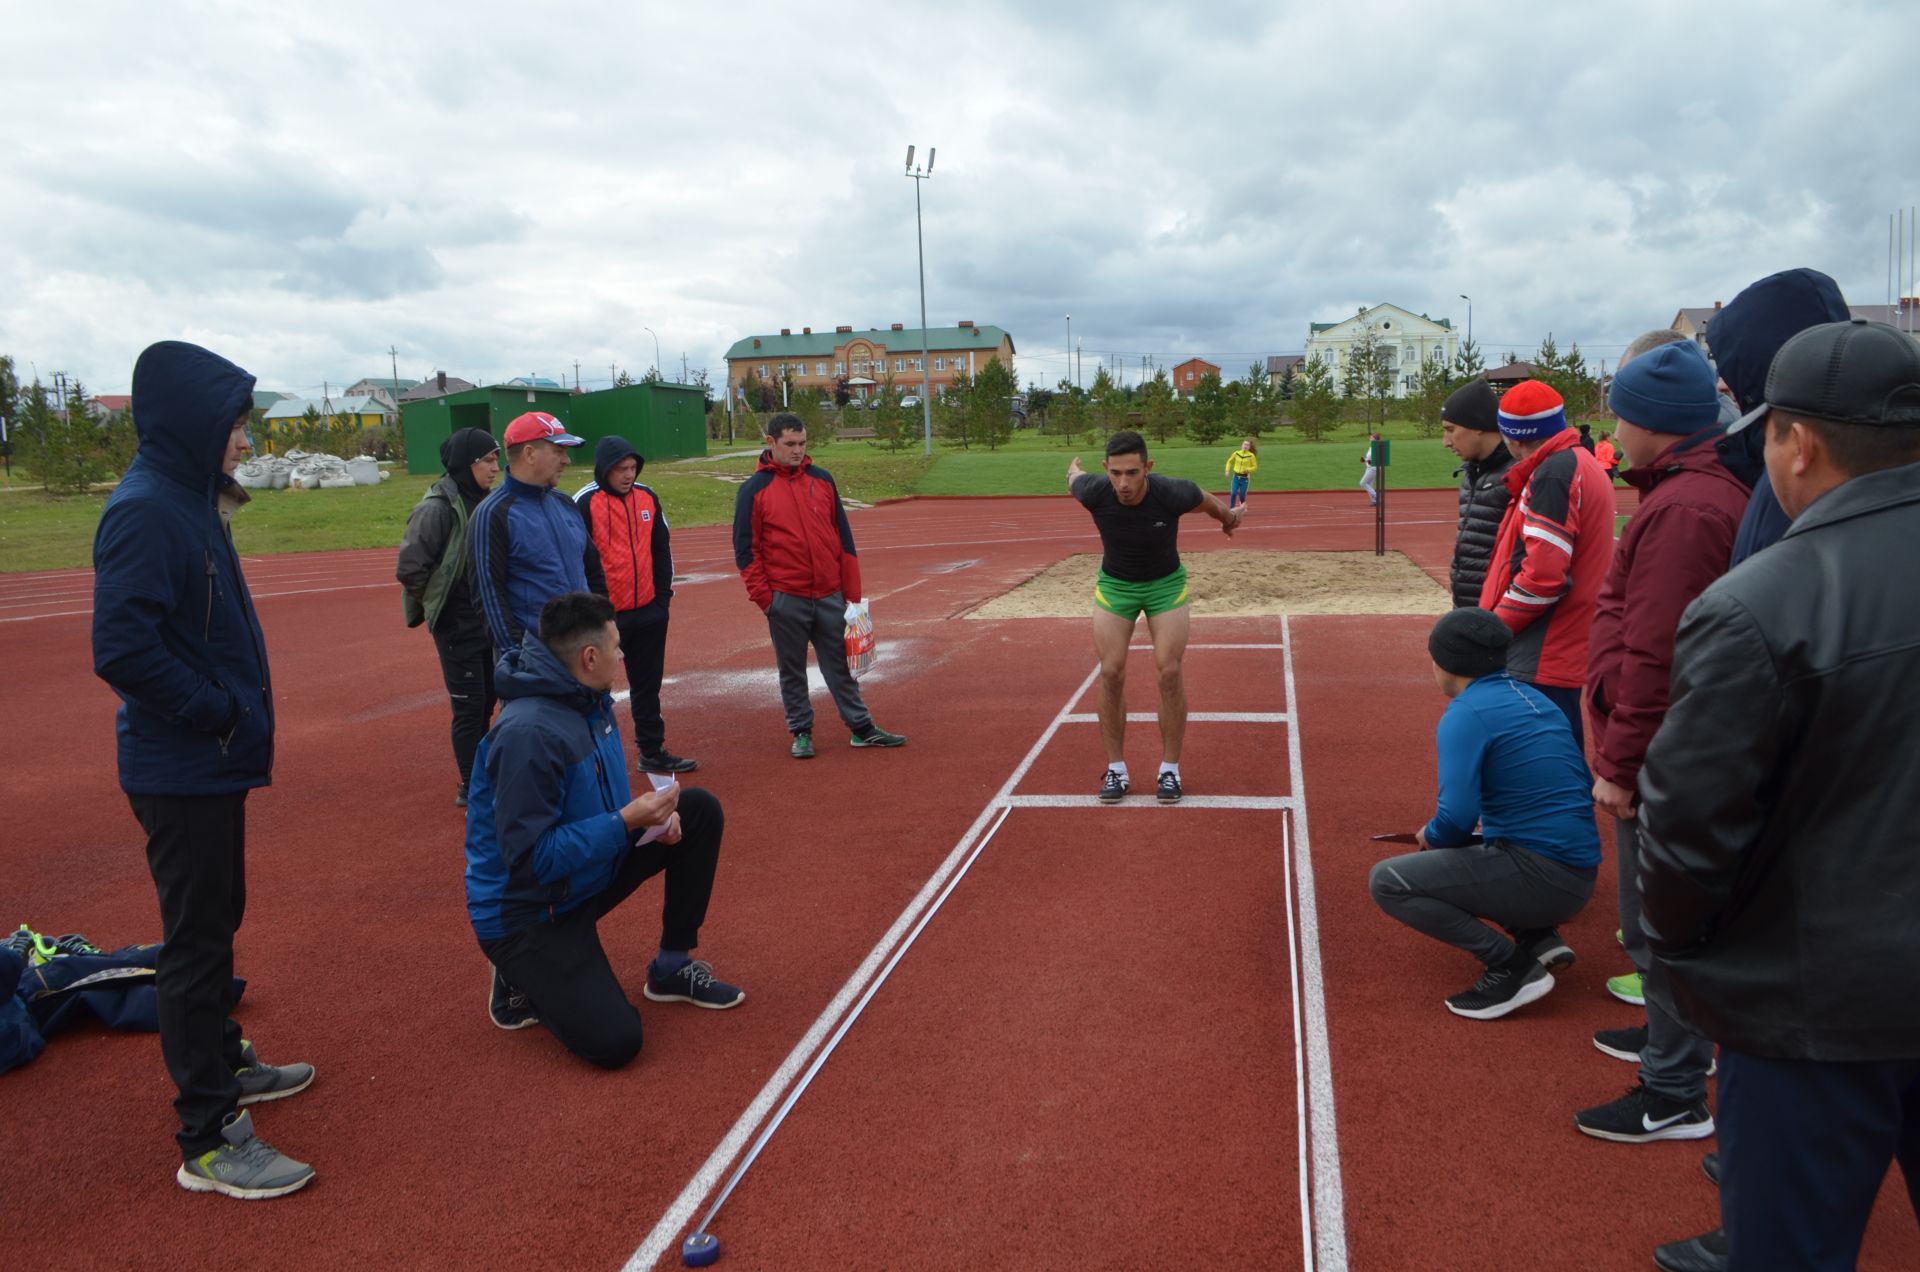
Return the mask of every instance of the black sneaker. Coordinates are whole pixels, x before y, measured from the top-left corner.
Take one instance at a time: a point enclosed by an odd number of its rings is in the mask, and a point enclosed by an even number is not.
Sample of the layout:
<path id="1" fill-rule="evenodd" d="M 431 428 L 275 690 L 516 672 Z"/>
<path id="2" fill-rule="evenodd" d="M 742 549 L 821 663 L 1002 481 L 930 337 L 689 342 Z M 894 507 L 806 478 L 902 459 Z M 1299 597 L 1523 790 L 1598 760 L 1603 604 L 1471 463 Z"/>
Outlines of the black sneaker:
<path id="1" fill-rule="evenodd" d="M 1114 803 L 1125 797 L 1130 791 L 1130 783 L 1126 776 L 1112 769 L 1108 769 L 1104 772 L 1098 797 L 1101 802 Z"/>
<path id="2" fill-rule="evenodd" d="M 1690 1102 L 1670 1100 L 1650 1091 L 1642 1084 L 1637 1084 L 1616 1101 L 1578 1112 L 1575 1119 L 1577 1128 L 1587 1135 L 1616 1142 L 1641 1143 L 1672 1139 L 1701 1139 L 1712 1135 L 1715 1129 L 1713 1119 L 1704 1098 Z"/>
<path id="3" fill-rule="evenodd" d="M 1656 1247 L 1653 1258 L 1655 1266 L 1665 1272 L 1722 1272 L 1730 1266 L 1730 1245 L 1724 1229 L 1716 1229 L 1697 1237 Z"/>
<path id="4" fill-rule="evenodd" d="M 640 771 L 648 773 L 683 773 L 695 771 L 698 766 L 695 760 L 675 755 L 664 748 L 651 754 L 642 752 L 639 758 L 638 765 Z"/>
<path id="5" fill-rule="evenodd" d="M 1528 958 L 1517 956 L 1508 963 L 1487 970 L 1472 988 L 1445 999 L 1447 1010 L 1463 1017 L 1482 1020 L 1496 1019 L 1545 996 L 1554 987 L 1554 979 L 1544 966 Z"/>
<path id="6" fill-rule="evenodd" d="M 498 970 L 490 965 L 490 992 L 489 1015 L 495 1025 L 504 1030 L 520 1030 L 538 1024 L 538 1016 L 531 1002 L 525 994 L 509 985 Z"/>
<path id="7" fill-rule="evenodd" d="M 710 964 L 700 960 L 691 960 L 674 973 L 663 977 L 657 975 L 657 964 L 650 964 L 643 992 L 646 998 L 659 1002 L 683 1001 L 705 1008 L 719 1010 L 734 1007 L 744 1000 L 744 990 L 715 980 Z"/>
<path id="8" fill-rule="evenodd" d="M 1648 1028 L 1643 1026 L 1597 1031 L 1592 1038 L 1594 1047 L 1602 1053 L 1630 1063 L 1638 1063 L 1648 1038 Z"/>
<path id="9" fill-rule="evenodd" d="M 1182 797 L 1182 791 L 1179 775 L 1172 771 L 1164 771 L 1159 774 L 1156 781 L 1156 798 L 1159 803 L 1166 804 L 1179 803 Z"/>
<path id="10" fill-rule="evenodd" d="M 1721 1182 L 1719 1153 L 1715 1151 L 1706 1153 L 1702 1160 L 1702 1169 L 1707 1178 L 1717 1187 Z"/>
<path id="11" fill-rule="evenodd" d="M 464 808 L 468 806 L 469 800 L 469 783 L 464 781 L 458 785 L 454 802 L 455 806 Z"/>
<path id="12" fill-rule="evenodd" d="M 853 734 L 850 738 L 850 744 L 856 748 L 895 748 L 905 745 L 907 740 L 905 736 L 890 733 L 871 724 L 864 732 Z"/>
<path id="13" fill-rule="evenodd" d="M 1551 971 L 1560 972 L 1572 967 L 1576 960 L 1575 953 L 1554 927 L 1514 931 L 1511 934 L 1517 948 L 1525 950 L 1542 966 Z"/>

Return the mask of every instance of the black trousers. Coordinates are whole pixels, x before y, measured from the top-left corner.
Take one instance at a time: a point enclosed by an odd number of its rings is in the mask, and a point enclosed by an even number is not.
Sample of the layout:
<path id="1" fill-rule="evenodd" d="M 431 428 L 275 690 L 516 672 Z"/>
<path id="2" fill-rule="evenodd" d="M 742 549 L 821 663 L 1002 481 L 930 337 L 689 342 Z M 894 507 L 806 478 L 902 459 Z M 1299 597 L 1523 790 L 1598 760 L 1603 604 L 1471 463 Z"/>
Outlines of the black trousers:
<path id="1" fill-rule="evenodd" d="M 246 794 L 203 797 L 129 796 L 129 803 L 148 837 L 147 857 L 161 909 L 163 945 L 157 961 L 156 994 L 163 1060 L 178 1091 L 174 1106 L 181 1125 L 176 1138 L 185 1161 L 219 1146 L 223 1119 L 235 1110 L 240 1090 L 234 1073 L 241 1063 L 241 1029 L 233 1019 L 233 944 L 245 907 L 244 839 Z"/>
<path id="2" fill-rule="evenodd" d="M 1901 1163 L 1911 1204 L 1920 1217 L 1920 1059 L 1844 1062 L 1766 1059 L 1723 1048 L 1718 1079 L 1718 1125 L 1722 1167 L 1720 1198 L 1723 1222 L 1731 1243 L 1730 1268 L 1853 1269 L 1868 1220 L 1892 1159 Z"/>
<path id="3" fill-rule="evenodd" d="M 845 601 L 839 591 L 817 599 L 775 591 L 766 614 L 774 650 L 787 729 L 792 733 L 810 732 L 815 724 L 806 672 L 807 652 L 810 645 L 838 713 L 851 733 L 864 733 L 873 723 L 848 663 L 845 650 Z"/>
<path id="4" fill-rule="evenodd" d="M 432 632 L 452 708 L 451 740 L 461 783 L 468 782 L 477 746 L 489 728 L 496 701 L 493 676 L 496 658 L 485 623 L 446 621 Z"/>
<path id="5" fill-rule="evenodd" d="M 675 951 L 695 948 L 709 902 L 725 820 L 719 800 L 703 788 L 683 789 L 678 806 L 682 828 L 681 842 L 670 846 L 655 842 L 632 849 L 622 867 L 604 891 L 573 911 L 498 939 L 480 941 L 483 951 L 508 982 L 531 1000 L 543 1025 L 576 1055 L 602 1068 L 617 1069 L 630 1062 L 642 1049 L 643 1035 L 639 1012 L 625 994 L 607 958 L 597 931 L 598 922 L 656 873 L 666 873 L 660 948 Z"/>
<path id="6" fill-rule="evenodd" d="M 664 746 L 664 726 L 659 702 L 668 627 L 668 610 L 665 604 L 657 602 L 643 608 L 616 613 L 616 621 L 630 694 L 629 703 L 632 715 L 636 745 L 643 756 L 657 754 Z"/>

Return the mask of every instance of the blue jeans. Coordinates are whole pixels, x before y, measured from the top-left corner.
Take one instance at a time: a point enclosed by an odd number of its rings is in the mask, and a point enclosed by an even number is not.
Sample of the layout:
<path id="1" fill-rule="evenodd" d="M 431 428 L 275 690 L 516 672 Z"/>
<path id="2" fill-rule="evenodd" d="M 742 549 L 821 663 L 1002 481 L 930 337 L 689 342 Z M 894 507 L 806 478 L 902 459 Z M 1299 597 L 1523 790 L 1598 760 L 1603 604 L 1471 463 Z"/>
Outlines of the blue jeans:
<path id="1" fill-rule="evenodd" d="M 1229 505 L 1231 507 L 1246 501 L 1249 485 L 1249 476 L 1245 474 L 1234 474 L 1231 478 Z"/>

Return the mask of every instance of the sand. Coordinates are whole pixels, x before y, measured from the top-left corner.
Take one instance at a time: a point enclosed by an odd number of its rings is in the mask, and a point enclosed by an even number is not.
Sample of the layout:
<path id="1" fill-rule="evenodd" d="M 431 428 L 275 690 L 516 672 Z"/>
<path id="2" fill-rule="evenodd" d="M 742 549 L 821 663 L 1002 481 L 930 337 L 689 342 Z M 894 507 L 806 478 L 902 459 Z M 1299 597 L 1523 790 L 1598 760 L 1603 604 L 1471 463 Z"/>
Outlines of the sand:
<path id="1" fill-rule="evenodd" d="M 1312 615 L 1319 614 L 1401 614 L 1442 615 L 1451 605 L 1447 592 L 1402 553 L 1338 552 L 1217 550 L 1186 556 L 1193 614 L 1201 616 Z M 1100 557 L 1084 553 L 1066 559 L 970 612 L 968 618 L 1081 617 L 1093 610 L 1092 588 Z"/>

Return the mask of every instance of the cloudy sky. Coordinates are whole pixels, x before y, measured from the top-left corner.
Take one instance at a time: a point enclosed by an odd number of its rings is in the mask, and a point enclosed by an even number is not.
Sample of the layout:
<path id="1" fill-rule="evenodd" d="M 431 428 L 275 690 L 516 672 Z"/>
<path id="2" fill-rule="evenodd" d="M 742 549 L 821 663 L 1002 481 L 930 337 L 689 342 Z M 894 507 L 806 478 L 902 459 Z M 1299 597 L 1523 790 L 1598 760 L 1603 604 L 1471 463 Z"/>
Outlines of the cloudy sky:
<path id="1" fill-rule="evenodd" d="M 929 321 L 996 323 L 1013 333 L 1023 382 L 1063 374 L 1067 313 L 1090 379 L 1097 358 L 1170 364 L 1199 353 L 1239 374 L 1256 357 L 1301 349 L 1307 326 L 1382 300 L 1467 323 L 1490 356 L 1530 351 L 1545 333 L 1610 358 L 1634 335 L 1780 268 L 1809 264 L 1833 274 L 1856 303 L 1886 300 L 1889 212 L 1920 201 L 1911 101 L 1920 18 L 1911 0 L 1720 4 L 1225 3 L 936 5 L 348 3 L 296 5 L 77 1 L 10 6 L 0 98 L 0 345 L 26 377 L 67 371 L 96 392 L 126 391 L 135 354 L 153 339 L 187 338 L 231 356 L 270 386 L 304 393 L 366 376 L 445 371 L 480 382 L 535 372 L 595 386 L 654 362 L 720 372 L 733 339 L 784 327 L 918 323 L 913 184 L 901 174 L 907 144 L 939 149 L 924 201 Z"/>

